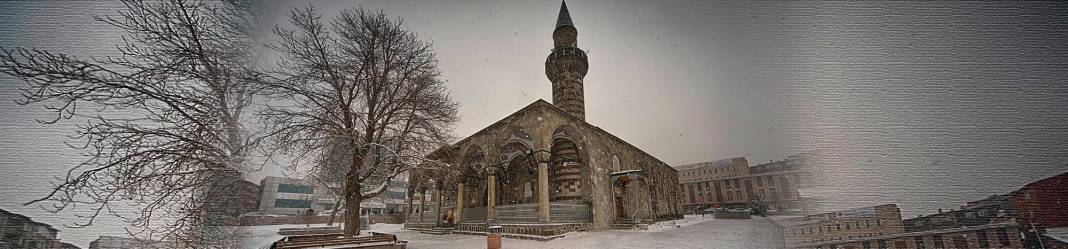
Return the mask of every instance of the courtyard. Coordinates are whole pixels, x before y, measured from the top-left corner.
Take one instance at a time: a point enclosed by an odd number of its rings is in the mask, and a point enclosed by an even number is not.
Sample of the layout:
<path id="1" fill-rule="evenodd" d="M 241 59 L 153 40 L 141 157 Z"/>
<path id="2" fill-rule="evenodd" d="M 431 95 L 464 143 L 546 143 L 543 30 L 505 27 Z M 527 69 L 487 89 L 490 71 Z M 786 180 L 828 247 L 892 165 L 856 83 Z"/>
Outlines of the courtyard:
<path id="1" fill-rule="evenodd" d="M 593 232 L 571 232 L 560 238 L 549 241 L 540 241 L 506 238 L 502 239 L 503 248 L 536 249 L 579 248 L 628 248 L 641 249 L 664 248 L 782 248 L 782 237 L 770 218 L 756 217 L 749 219 L 715 219 L 706 217 L 686 215 L 684 219 L 660 222 L 650 226 L 648 230 L 609 230 Z M 371 224 L 371 231 L 398 235 L 398 239 L 408 241 L 407 248 L 418 249 L 469 249 L 486 247 L 486 236 L 452 234 L 440 235 L 427 234 L 402 229 L 400 224 Z M 257 248 L 282 237 L 274 233 L 281 227 L 304 227 L 299 225 L 285 225 L 283 226 L 268 226 L 248 227 L 249 236 L 245 238 L 255 238 L 256 243 L 246 243 L 246 248 Z"/>

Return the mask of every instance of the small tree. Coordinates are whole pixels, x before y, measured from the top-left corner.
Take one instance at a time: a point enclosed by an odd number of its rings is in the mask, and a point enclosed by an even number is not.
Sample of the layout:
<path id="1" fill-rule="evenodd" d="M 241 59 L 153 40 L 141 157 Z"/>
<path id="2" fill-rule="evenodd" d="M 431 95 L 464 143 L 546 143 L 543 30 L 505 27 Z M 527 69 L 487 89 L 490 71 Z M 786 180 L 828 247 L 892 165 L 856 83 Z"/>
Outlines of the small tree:
<path id="1" fill-rule="evenodd" d="M 245 170 L 244 162 L 256 140 L 241 128 L 241 120 L 255 93 L 259 74 L 251 68 L 253 30 L 256 20 L 252 6 L 235 0 L 212 3 L 181 0 L 152 1 L 122 1 L 126 8 L 116 16 L 103 16 L 96 19 L 125 31 L 124 43 L 117 46 L 118 57 L 88 58 L 33 49 L 2 49 L 0 56 L 0 72 L 26 81 L 19 104 L 41 104 L 55 114 L 54 118 L 39 121 L 45 125 L 73 118 L 84 123 L 73 137 L 82 141 L 70 147 L 83 151 L 88 159 L 68 171 L 48 195 L 25 204 L 50 203 L 48 210 L 55 212 L 82 207 L 91 209 L 84 222 L 75 221 L 73 226 L 90 226 L 100 214 L 114 214 L 126 219 L 138 234 L 147 233 L 149 237 L 163 236 L 191 247 L 224 246 L 217 239 L 229 239 L 234 237 L 220 234 L 220 195 Z M 131 216 L 111 210 L 132 206 L 140 211 Z"/>
<path id="2" fill-rule="evenodd" d="M 760 215 L 766 217 L 769 206 L 768 202 L 763 195 L 754 193 L 749 203 L 749 206 L 754 214 Z"/>
<path id="3" fill-rule="evenodd" d="M 324 152 L 338 147 L 338 140 L 347 143 L 348 170 L 344 176 L 345 236 L 359 235 L 359 214 L 360 202 L 385 191 L 392 179 L 402 172 L 424 161 L 421 157 L 447 140 L 451 126 L 456 120 L 457 104 L 448 96 L 430 44 L 417 39 L 416 35 L 404 29 L 400 20 L 391 20 L 382 12 L 371 12 L 361 9 L 344 10 L 330 22 L 330 28 L 326 28 L 313 8 L 293 9 L 290 18 L 291 28 L 276 27 L 274 31 L 279 41 L 269 46 L 282 54 L 275 79 L 265 82 L 276 102 L 268 106 L 261 114 L 271 137 L 274 150 L 292 156 L 294 164 L 313 160 L 312 165 L 323 165 Z"/>

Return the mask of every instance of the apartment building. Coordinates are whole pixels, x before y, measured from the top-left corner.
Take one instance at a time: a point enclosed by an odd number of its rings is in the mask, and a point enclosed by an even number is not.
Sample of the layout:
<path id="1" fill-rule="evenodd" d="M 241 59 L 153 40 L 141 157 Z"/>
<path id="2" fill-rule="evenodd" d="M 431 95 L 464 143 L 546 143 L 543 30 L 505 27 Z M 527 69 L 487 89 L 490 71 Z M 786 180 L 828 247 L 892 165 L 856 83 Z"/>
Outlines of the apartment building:
<path id="1" fill-rule="evenodd" d="M 803 208 L 800 195 L 797 189 L 802 186 L 802 174 L 812 155 L 808 154 L 802 154 L 789 157 L 785 160 L 769 162 L 750 167 L 746 157 L 741 157 L 677 166 L 680 184 L 683 196 L 683 208 L 689 213 L 713 207 L 736 208 L 745 208 L 751 200 L 759 196 L 768 201 L 770 210 L 775 211 L 799 210 Z"/>

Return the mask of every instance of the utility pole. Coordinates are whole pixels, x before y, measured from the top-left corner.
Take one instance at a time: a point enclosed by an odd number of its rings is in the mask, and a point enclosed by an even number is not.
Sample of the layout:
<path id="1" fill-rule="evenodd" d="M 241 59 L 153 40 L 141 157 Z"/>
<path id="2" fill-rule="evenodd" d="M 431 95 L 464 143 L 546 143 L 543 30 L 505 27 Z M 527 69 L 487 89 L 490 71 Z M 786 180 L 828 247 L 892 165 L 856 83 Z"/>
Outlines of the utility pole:
<path id="1" fill-rule="evenodd" d="M 1029 216 L 1029 222 L 1031 226 L 1031 229 L 1035 235 L 1041 249 L 1045 249 L 1044 244 L 1042 241 L 1041 236 L 1039 232 L 1034 224 L 1033 219 L 1034 219 L 1033 210 L 1028 210 Z"/>

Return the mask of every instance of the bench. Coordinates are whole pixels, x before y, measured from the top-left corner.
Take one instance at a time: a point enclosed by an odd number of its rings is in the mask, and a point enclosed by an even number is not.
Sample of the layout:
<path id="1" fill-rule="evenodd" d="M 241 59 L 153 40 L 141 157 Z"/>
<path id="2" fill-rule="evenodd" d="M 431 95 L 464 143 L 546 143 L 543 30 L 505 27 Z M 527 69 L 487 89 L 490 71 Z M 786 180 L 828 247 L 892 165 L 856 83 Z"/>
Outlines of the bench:
<path id="1" fill-rule="evenodd" d="M 283 249 L 314 248 L 321 248 L 325 247 L 334 248 L 360 248 L 366 246 L 382 246 L 398 244 L 398 241 L 395 235 L 372 232 L 372 236 L 364 236 L 348 238 L 343 237 L 341 233 L 333 234 L 323 234 L 309 235 L 289 236 L 274 243 L 274 248 Z"/>

